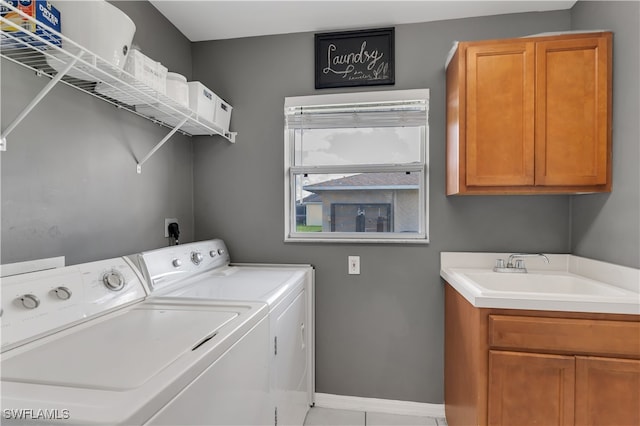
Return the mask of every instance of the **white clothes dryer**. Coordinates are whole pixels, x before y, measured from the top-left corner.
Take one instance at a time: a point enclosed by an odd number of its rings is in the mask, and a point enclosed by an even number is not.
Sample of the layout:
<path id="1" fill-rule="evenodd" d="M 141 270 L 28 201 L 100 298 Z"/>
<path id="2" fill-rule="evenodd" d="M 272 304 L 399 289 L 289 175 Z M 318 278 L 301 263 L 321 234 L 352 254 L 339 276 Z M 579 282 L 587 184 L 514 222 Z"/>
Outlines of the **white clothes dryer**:
<path id="1" fill-rule="evenodd" d="M 232 264 L 225 243 L 219 239 L 205 241 L 173 246 L 141 253 L 138 260 L 145 275 L 150 295 L 148 300 L 161 301 L 168 297 L 189 300 L 213 300 L 261 302 L 267 305 L 269 310 L 270 334 L 269 356 L 270 368 L 270 387 L 273 404 L 273 425 L 303 425 L 309 407 L 313 404 L 314 386 L 314 268 L 308 265 L 258 264 Z"/>
<path id="2" fill-rule="evenodd" d="M 3 424 L 47 423 L 80 424 L 264 424 L 270 421 L 269 364 L 260 360 L 267 355 L 269 332 L 266 307 L 259 303 L 250 303 L 174 300 L 167 298 L 160 302 L 141 303 L 146 295 L 141 275 L 127 258 L 108 260 L 2 278 L 2 352 L 1 367 Z"/>

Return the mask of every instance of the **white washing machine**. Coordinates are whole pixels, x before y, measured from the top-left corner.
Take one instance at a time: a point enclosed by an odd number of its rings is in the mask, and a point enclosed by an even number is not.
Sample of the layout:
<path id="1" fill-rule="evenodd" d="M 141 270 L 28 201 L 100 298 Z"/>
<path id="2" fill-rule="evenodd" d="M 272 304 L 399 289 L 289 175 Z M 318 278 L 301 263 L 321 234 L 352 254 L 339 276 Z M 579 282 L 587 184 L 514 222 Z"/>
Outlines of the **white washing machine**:
<path id="1" fill-rule="evenodd" d="M 230 264 L 230 257 L 224 242 L 218 239 L 210 240 L 163 248 L 141 253 L 138 259 L 149 286 L 149 301 L 161 301 L 168 297 L 189 300 L 213 300 L 262 302 L 269 307 L 270 337 L 270 386 L 273 404 L 273 418 L 271 424 L 284 425 L 303 425 L 309 407 L 313 404 L 314 386 L 314 269 L 309 265 L 243 264 Z"/>
<path id="2" fill-rule="evenodd" d="M 85 424 L 266 424 L 271 420 L 269 390 L 269 364 L 260 360 L 266 357 L 269 338 L 268 310 L 260 303 L 189 301 L 168 298 L 158 302 L 142 303 L 146 295 L 142 276 L 127 258 L 102 261 L 2 278 L 2 327 L 1 384 L 2 420 L 4 424 L 46 423 Z"/>

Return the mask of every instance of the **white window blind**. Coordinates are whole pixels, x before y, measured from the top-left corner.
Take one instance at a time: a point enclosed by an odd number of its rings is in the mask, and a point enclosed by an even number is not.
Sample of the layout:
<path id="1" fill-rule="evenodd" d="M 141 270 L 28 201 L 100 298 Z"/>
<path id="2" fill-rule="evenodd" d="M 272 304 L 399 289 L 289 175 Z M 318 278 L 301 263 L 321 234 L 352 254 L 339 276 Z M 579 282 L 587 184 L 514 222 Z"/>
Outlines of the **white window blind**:
<path id="1" fill-rule="evenodd" d="M 426 100 L 415 100 L 413 101 L 395 101 L 383 103 L 369 103 L 334 105 L 310 106 L 292 106 L 285 109 L 285 116 L 286 124 L 289 129 L 356 128 L 361 127 L 385 127 L 424 126 L 427 109 Z"/>

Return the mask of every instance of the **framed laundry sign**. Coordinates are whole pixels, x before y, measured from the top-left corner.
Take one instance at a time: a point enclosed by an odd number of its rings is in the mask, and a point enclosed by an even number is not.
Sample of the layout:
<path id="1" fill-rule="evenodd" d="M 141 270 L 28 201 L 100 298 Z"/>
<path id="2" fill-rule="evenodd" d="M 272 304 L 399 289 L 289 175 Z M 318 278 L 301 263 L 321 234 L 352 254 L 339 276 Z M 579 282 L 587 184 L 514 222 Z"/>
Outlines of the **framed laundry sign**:
<path id="1" fill-rule="evenodd" d="M 390 85 L 395 84 L 394 75 L 394 27 L 387 28 L 315 34 L 315 89 L 351 86 Z"/>

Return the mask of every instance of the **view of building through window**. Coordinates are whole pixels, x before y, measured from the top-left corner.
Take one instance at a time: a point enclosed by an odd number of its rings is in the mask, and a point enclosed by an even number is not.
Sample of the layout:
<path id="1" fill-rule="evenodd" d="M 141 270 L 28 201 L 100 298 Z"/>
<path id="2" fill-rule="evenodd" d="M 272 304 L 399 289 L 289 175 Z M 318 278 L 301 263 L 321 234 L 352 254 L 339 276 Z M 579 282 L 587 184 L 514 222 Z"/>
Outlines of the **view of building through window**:
<path id="1" fill-rule="evenodd" d="M 331 175 L 317 175 L 315 180 L 324 179 L 316 184 L 308 184 L 308 178 L 302 178 L 301 193 L 307 195 L 296 200 L 298 216 L 297 221 L 297 232 L 417 232 L 419 228 L 418 206 L 419 198 L 419 173 L 390 172 L 388 173 L 362 173 L 338 177 Z"/>

